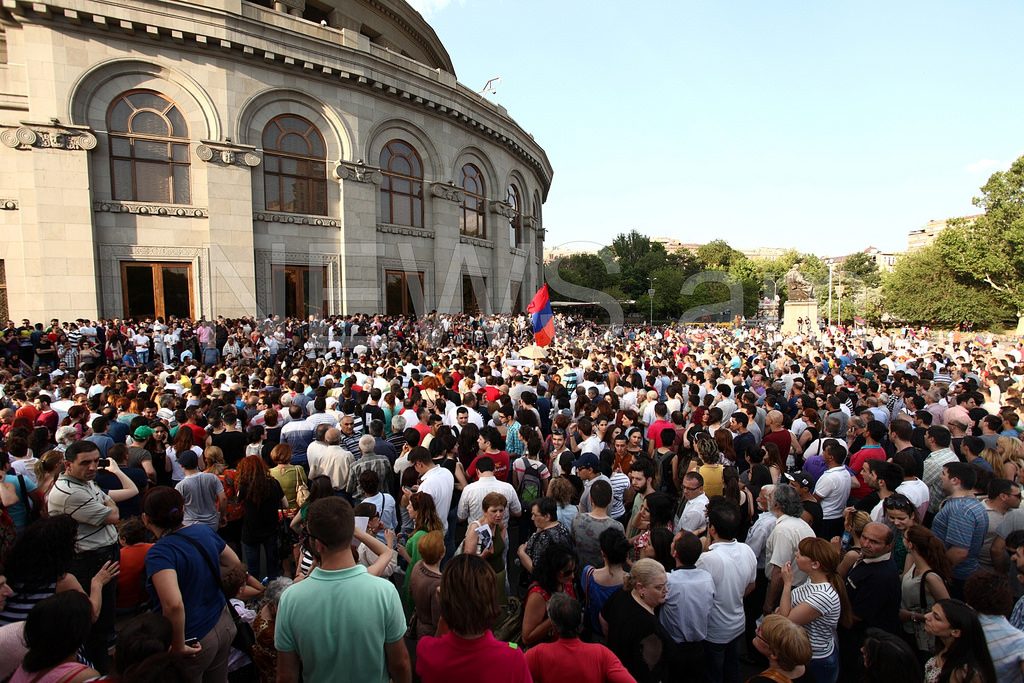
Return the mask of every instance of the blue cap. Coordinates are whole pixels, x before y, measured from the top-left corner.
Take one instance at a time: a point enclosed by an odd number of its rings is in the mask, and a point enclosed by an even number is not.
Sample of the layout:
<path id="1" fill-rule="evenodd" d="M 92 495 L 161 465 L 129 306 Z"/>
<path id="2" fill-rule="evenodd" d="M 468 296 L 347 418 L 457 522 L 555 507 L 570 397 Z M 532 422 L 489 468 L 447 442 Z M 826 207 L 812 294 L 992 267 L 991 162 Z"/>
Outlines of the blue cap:
<path id="1" fill-rule="evenodd" d="M 600 460 L 598 456 L 590 452 L 586 452 L 573 462 L 573 467 L 577 469 L 583 467 L 597 470 L 600 465 Z"/>

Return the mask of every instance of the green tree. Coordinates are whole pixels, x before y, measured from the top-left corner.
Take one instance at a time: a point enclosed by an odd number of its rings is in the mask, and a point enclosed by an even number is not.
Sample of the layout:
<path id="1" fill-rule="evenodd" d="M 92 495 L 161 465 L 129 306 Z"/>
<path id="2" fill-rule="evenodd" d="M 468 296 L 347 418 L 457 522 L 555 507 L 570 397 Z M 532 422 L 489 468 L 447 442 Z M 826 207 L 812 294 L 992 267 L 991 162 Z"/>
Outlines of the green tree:
<path id="1" fill-rule="evenodd" d="M 882 304 L 885 311 L 905 323 L 953 326 L 969 321 L 985 325 L 1011 318 L 1014 312 L 991 295 L 991 290 L 971 277 L 966 277 L 951 271 L 942 249 L 936 244 L 903 256 L 898 260 L 893 272 L 883 276 L 882 293 Z"/>
<path id="2" fill-rule="evenodd" d="M 740 258 L 745 258 L 742 253 L 734 249 L 724 239 L 716 239 L 699 247 L 696 254 L 697 260 L 705 269 L 718 270 L 728 270 L 734 261 Z"/>
<path id="3" fill-rule="evenodd" d="M 612 242 L 611 249 L 614 253 L 621 269 L 625 270 L 635 268 L 641 259 L 651 251 L 651 241 L 648 237 L 633 229 L 630 233 L 620 233 Z"/>
<path id="4" fill-rule="evenodd" d="M 559 262 L 559 274 L 563 280 L 572 284 L 602 290 L 611 283 L 605 262 L 598 256 L 594 254 L 574 254 Z"/>
<path id="5" fill-rule="evenodd" d="M 843 262 L 842 267 L 844 274 L 844 278 L 857 280 L 861 284 L 871 288 L 878 287 L 881 282 L 881 275 L 878 268 L 877 263 L 870 255 L 864 252 L 857 252 L 848 256 Z"/>
<path id="6" fill-rule="evenodd" d="M 981 189 L 982 195 L 973 199 L 973 203 L 985 212 L 974 219 L 959 218 L 951 220 L 936 242 L 946 264 L 957 274 L 989 288 L 1002 303 L 1012 308 L 1018 318 L 1017 335 L 1024 334 L 1024 156 L 1014 162 L 1008 171 L 994 173 Z"/>

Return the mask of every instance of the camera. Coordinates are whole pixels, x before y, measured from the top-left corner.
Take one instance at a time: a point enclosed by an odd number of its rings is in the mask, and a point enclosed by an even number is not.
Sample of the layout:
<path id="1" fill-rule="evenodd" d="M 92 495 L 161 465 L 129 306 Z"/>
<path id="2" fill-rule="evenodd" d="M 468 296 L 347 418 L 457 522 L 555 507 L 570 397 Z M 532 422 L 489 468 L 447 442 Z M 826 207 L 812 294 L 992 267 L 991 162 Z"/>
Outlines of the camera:
<path id="1" fill-rule="evenodd" d="M 100 458 L 97 462 L 97 467 L 101 469 L 109 467 L 110 463 L 110 458 Z"/>

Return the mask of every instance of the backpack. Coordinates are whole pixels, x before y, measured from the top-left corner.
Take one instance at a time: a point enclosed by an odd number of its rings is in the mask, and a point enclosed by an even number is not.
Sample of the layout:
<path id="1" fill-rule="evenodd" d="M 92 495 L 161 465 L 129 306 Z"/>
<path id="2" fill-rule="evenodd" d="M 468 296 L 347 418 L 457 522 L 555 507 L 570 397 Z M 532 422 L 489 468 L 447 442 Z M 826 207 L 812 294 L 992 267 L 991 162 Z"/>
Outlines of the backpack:
<path id="1" fill-rule="evenodd" d="M 19 483 L 20 497 L 24 504 L 26 511 L 26 526 L 41 518 L 41 511 L 34 500 L 30 498 L 27 490 L 24 475 L 17 475 Z"/>
<path id="2" fill-rule="evenodd" d="M 543 483 L 540 470 L 532 464 L 530 460 L 524 455 L 521 459 L 524 465 L 524 471 L 518 485 L 517 490 L 523 508 L 526 509 L 536 500 L 542 496 Z"/>

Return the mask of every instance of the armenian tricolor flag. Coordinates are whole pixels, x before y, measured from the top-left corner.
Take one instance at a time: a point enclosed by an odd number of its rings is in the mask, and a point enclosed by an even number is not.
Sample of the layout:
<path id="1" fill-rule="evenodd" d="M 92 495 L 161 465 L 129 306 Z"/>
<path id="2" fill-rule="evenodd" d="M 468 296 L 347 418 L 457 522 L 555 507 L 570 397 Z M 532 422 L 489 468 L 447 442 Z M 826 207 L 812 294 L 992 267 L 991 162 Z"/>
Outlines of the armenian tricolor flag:
<path id="1" fill-rule="evenodd" d="M 864 318 L 854 317 L 853 320 L 855 324 L 863 326 L 866 326 L 867 322 Z"/>
<path id="2" fill-rule="evenodd" d="M 554 320 L 547 285 L 545 284 L 537 292 L 527 308 L 527 312 L 532 314 L 532 322 L 536 345 L 543 347 L 551 344 L 555 336 Z"/>

